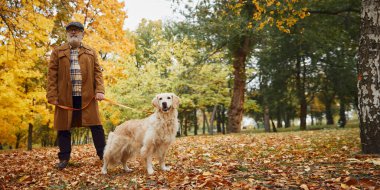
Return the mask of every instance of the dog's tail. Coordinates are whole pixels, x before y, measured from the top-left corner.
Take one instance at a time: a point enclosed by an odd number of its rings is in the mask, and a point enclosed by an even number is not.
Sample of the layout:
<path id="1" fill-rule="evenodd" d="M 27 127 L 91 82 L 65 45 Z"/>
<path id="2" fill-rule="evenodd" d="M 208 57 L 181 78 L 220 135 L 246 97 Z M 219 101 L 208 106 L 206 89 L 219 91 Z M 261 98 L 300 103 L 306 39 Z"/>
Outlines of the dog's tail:
<path id="1" fill-rule="evenodd" d="M 132 142 L 130 138 L 118 135 L 113 132 L 110 132 L 108 136 L 107 143 L 104 150 L 104 154 L 103 159 L 105 159 L 110 166 L 115 165 L 121 163 L 123 159 L 126 159 L 130 157 L 131 142 Z"/>
<path id="2" fill-rule="evenodd" d="M 106 144 L 106 148 L 107 146 L 108 145 L 112 144 L 112 143 L 114 139 L 114 132 L 110 132 L 108 135 L 108 138 Z"/>
<path id="3" fill-rule="evenodd" d="M 112 150 L 113 150 L 115 145 L 114 144 L 116 134 L 115 136 L 114 132 L 110 132 L 108 135 L 108 137 L 105 148 L 104 147 L 104 152 L 103 159 L 104 159 L 109 163 L 107 164 L 111 165 L 111 166 L 116 164 L 116 160 L 114 158 L 113 154 L 114 154 Z"/>

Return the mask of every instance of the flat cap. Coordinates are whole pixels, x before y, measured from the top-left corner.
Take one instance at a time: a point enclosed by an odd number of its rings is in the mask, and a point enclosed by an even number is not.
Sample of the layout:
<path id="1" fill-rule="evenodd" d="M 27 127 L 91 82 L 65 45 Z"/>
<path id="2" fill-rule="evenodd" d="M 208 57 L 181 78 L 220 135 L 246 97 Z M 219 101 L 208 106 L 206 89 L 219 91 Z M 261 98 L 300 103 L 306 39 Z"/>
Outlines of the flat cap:
<path id="1" fill-rule="evenodd" d="M 66 27 L 66 29 L 67 31 L 69 27 L 76 27 L 82 30 L 83 32 L 84 30 L 84 26 L 79 22 L 70 22 Z"/>

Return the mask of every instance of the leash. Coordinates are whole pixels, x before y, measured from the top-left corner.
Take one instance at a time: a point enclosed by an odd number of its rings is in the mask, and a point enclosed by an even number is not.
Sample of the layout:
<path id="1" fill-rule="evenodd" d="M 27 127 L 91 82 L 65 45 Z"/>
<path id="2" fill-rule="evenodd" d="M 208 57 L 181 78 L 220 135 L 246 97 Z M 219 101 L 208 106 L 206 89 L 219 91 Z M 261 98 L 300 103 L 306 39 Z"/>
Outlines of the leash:
<path id="1" fill-rule="evenodd" d="M 83 109 L 87 108 L 92 101 L 95 97 L 95 96 L 82 108 L 74 108 L 66 106 L 60 105 L 56 105 L 56 106 L 66 110 L 75 111 L 83 110 Z"/>
<path id="2" fill-rule="evenodd" d="M 82 108 L 74 108 L 66 106 L 60 105 L 55 105 L 63 109 L 72 111 L 76 111 L 83 110 L 88 107 L 90 103 L 94 100 L 95 96 Z M 141 111 L 127 106 L 116 102 L 106 98 L 103 99 L 103 100 L 115 105 L 117 105 L 124 108 L 132 110 L 137 112 L 141 112 Z M 142 111 L 148 114 L 152 113 L 154 112 L 148 111 Z"/>
<path id="3" fill-rule="evenodd" d="M 138 110 L 135 109 L 122 104 L 118 103 L 106 98 L 104 98 L 104 100 L 112 104 L 117 105 L 124 108 L 129 109 L 136 111 Z"/>
<path id="4" fill-rule="evenodd" d="M 148 111 L 138 110 L 127 106 L 113 101 L 109 99 L 106 98 L 102 99 L 112 104 L 117 105 L 124 108 L 132 110 L 138 112 L 146 112 L 144 113 L 148 115 L 153 113 L 152 111 Z"/>

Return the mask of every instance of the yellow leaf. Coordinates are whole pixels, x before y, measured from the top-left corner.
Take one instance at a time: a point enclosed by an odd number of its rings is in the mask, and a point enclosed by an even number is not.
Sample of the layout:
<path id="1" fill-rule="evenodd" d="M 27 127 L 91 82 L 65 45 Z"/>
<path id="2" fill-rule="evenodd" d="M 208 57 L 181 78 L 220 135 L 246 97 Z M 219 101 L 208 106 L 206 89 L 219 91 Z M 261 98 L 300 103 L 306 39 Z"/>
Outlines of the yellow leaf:
<path id="1" fill-rule="evenodd" d="M 308 186 L 305 184 L 303 184 L 299 187 L 302 188 L 304 190 L 309 190 Z"/>
<path id="2" fill-rule="evenodd" d="M 209 176 L 213 175 L 213 174 L 207 171 L 205 172 L 203 172 L 202 175 L 205 176 Z"/>
<path id="3" fill-rule="evenodd" d="M 341 186 L 341 188 L 346 189 L 350 188 L 349 187 L 348 185 L 342 183 Z"/>

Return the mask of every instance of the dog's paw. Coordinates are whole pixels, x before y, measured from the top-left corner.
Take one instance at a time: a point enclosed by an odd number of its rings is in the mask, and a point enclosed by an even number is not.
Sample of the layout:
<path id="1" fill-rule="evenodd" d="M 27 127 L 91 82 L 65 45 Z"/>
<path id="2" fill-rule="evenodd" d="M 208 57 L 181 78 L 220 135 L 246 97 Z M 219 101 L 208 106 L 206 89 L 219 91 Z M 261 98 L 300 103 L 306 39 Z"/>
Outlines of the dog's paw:
<path id="1" fill-rule="evenodd" d="M 160 168 L 164 171 L 170 171 L 171 169 L 171 167 L 169 166 L 163 166 Z"/>
<path id="2" fill-rule="evenodd" d="M 148 168 L 147 171 L 148 174 L 151 175 L 155 172 L 154 171 L 152 168 Z"/>
<path id="3" fill-rule="evenodd" d="M 103 174 L 107 174 L 107 170 L 106 169 L 102 169 L 101 172 Z"/>
<path id="4" fill-rule="evenodd" d="M 124 168 L 125 172 L 128 173 L 132 172 L 133 170 L 127 167 L 128 168 Z"/>

